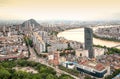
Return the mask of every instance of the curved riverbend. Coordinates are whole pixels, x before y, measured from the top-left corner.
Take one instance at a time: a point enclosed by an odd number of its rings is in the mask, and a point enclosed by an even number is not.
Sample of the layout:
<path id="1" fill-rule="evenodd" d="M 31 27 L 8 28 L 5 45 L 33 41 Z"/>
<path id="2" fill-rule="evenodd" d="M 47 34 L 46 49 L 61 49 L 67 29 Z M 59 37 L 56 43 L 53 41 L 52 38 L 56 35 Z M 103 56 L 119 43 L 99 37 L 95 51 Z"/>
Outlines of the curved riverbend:
<path id="1" fill-rule="evenodd" d="M 77 28 L 79 29 L 74 29 L 68 30 L 58 33 L 57 37 L 58 36 L 59 37 L 63 37 L 68 40 L 71 40 L 80 42 L 84 43 L 84 28 Z M 104 46 L 111 47 L 115 46 L 120 45 L 120 42 L 116 42 L 104 40 L 99 39 L 95 38 L 93 38 L 93 43 L 96 45 L 100 45 Z M 120 47 L 116 47 L 119 48 L 120 48 Z"/>

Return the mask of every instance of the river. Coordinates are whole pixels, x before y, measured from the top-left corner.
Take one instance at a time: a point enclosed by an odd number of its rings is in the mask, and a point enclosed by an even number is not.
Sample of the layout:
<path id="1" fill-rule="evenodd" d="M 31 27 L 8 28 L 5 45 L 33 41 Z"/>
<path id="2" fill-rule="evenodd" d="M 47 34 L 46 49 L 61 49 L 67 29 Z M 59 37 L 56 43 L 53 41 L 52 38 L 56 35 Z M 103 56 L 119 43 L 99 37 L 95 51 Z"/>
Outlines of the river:
<path id="1" fill-rule="evenodd" d="M 68 40 L 71 40 L 80 42 L 84 43 L 84 28 L 77 28 L 79 29 L 74 29 L 68 30 L 58 33 L 57 37 L 58 36 L 59 37 L 63 37 Z M 111 47 L 115 46 L 120 45 L 120 42 L 116 42 L 103 40 L 95 38 L 93 38 L 93 43 L 96 45 L 100 45 L 104 46 Z M 116 47 L 119 48 L 120 48 L 120 47 Z M 93 27 L 93 29 L 94 29 L 94 28 Z"/>

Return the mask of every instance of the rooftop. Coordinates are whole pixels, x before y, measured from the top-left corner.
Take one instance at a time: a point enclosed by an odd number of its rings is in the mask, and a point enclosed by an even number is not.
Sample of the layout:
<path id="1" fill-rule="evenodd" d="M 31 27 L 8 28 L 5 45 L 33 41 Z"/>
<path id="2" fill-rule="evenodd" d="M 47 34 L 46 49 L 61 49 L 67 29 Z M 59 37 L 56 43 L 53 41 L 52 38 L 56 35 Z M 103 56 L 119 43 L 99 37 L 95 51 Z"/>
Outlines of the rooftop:
<path id="1" fill-rule="evenodd" d="M 79 64 L 84 66 L 92 68 L 96 70 L 101 71 L 105 69 L 105 66 L 103 64 L 92 61 L 88 60 L 83 60 L 79 62 Z"/>

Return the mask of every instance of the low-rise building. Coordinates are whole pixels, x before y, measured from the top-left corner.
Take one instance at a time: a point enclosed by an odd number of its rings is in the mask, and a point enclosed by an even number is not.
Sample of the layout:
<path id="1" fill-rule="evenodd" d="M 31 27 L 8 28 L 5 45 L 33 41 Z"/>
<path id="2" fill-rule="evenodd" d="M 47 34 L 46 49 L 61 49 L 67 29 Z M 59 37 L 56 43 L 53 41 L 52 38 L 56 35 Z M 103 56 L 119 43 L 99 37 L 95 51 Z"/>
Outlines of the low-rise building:
<path id="1" fill-rule="evenodd" d="M 59 41 L 53 40 L 51 41 L 50 42 L 51 47 L 50 45 L 48 48 L 49 53 L 51 51 L 55 51 L 64 49 L 68 48 L 68 44 L 64 42 L 61 42 L 58 40 Z"/>
<path id="2" fill-rule="evenodd" d="M 109 67 L 102 64 L 103 63 L 99 63 L 92 61 L 86 60 L 82 60 L 77 63 L 79 64 L 76 64 L 76 69 L 81 72 L 92 76 L 98 78 L 102 78 L 107 74 L 108 74 L 108 75 L 110 74 L 109 72 L 109 74 L 108 73 L 109 70 L 110 72 L 110 68 L 107 68 Z"/>
<path id="3" fill-rule="evenodd" d="M 105 49 L 103 48 L 94 47 L 93 50 L 93 55 L 95 59 L 96 57 L 104 55 Z M 89 54 L 87 53 L 89 53 L 88 50 L 80 49 L 76 49 L 75 52 L 76 52 L 76 56 L 79 57 L 88 57 Z"/>
<path id="4" fill-rule="evenodd" d="M 75 55 L 78 57 L 88 57 L 88 50 L 78 49 L 75 50 Z"/>
<path id="5" fill-rule="evenodd" d="M 67 68 L 72 69 L 76 68 L 74 67 L 76 66 L 72 63 L 74 62 L 65 61 L 67 62 L 63 62 L 62 65 Z"/>
<path id="6" fill-rule="evenodd" d="M 95 59 L 96 57 L 104 55 L 105 51 L 105 49 L 103 48 L 94 47 L 94 55 Z"/>
<path id="7" fill-rule="evenodd" d="M 52 52 L 48 54 L 48 58 L 49 64 L 53 64 L 55 66 L 59 65 L 59 52 L 57 50 L 56 52 Z"/>
<path id="8" fill-rule="evenodd" d="M 73 49 L 78 49 L 83 48 L 83 44 L 79 42 L 73 41 L 69 41 L 70 45 Z"/>

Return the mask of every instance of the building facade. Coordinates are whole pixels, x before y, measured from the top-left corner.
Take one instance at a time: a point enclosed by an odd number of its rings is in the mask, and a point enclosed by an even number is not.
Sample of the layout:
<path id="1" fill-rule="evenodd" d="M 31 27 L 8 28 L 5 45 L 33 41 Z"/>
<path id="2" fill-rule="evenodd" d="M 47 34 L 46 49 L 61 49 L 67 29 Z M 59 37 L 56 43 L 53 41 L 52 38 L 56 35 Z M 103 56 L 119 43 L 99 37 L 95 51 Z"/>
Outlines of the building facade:
<path id="1" fill-rule="evenodd" d="M 93 58 L 94 57 L 93 48 L 93 30 L 91 28 L 87 27 L 84 28 L 84 31 L 85 35 L 84 33 L 85 37 L 84 35 L 85 43 L 85 50 L 88 50 L 89 54 L 89 58 Z"/>
<path id="2" fill-rule="evenodd" d="M 42 39 L 42 37 L 36 32 L 34 32 L 33 35 L 32 40 L 33 38 L 33 42 L 35 46 L 38 53 L 39 54 L 43 52 L 45 52 L 46 48 L 45 43 Z"/>

